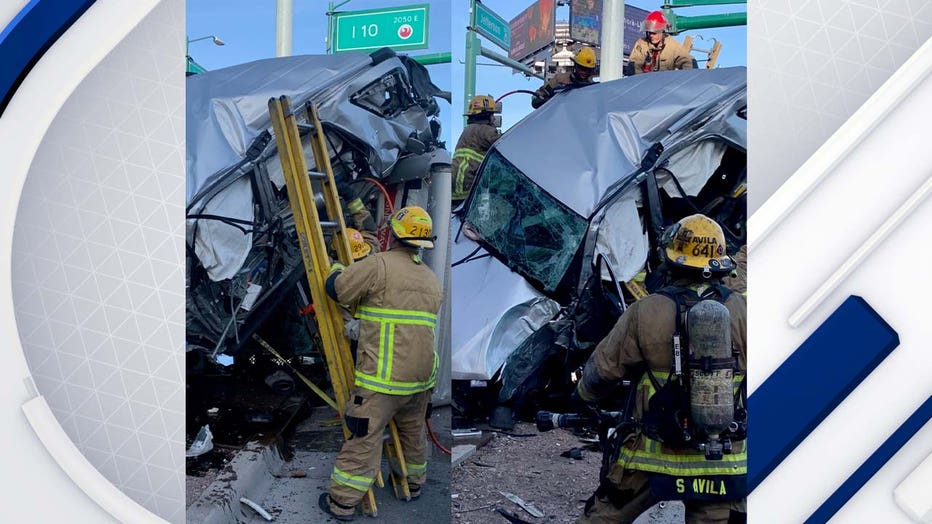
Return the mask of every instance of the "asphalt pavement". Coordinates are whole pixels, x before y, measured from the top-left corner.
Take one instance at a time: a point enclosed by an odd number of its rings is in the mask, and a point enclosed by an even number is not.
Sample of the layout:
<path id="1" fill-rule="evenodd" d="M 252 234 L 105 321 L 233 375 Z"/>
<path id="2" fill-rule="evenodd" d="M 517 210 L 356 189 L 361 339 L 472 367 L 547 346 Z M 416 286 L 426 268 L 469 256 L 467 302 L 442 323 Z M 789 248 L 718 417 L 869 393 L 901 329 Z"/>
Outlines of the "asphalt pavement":
<path id="1" fill-rule="evenodd" d="M 341 427 L 327 425 L 328 420 L 336 417 L 332 410 L 320 408 L 297 427 L 289 442 L 293 446 L 294 456 L 283 464 L 280 476 L 274 480 L 266 497 L 258 503 L 273 516 L 275 522 L 285 524 L 315 522 L 339 522 L 318 509 L 318 496 L 326 489 L 334 461 L 342 441 Z M 448 522 L 450 518 L 450 458 L 431 443 L 431 455 L 428 462 L 428 481 L 422 488 L 422 494 L 416 501 L 406 502 L 395 499 L 389 478 L 387 462 L 383 459 L 382 469 L 386 487 L 375 489 L 378 518 L 368 518 L 357 514 L 356 521 L 404 524 L 415 522 Z M 450 434 L 450 408 L 434 409 L 431 421 L 434 430 L 442 444 L 449 449 L 452 444 Z M 258 524 L 267 520 L 248 510 L 253 517 L 246 522 Z M 302 478 L 288 477 L 295 472 L 307 474 Z"/>

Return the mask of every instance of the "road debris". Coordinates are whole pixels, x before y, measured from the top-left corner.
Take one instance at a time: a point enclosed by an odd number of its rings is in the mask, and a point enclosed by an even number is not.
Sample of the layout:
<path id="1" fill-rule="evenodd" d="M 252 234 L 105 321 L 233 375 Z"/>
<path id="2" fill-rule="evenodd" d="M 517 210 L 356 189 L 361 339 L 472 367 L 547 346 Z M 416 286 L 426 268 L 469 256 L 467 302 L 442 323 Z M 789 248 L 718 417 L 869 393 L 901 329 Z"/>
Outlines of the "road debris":
<path id="1" fill-rule="evenodd" d="M 272 516 L 258 504 L 245 497 L 240 497 L 240 502 L 246 505 L 252 509 L 267 521 L 272 521 L 274 520 Z"/>
<path id="2" fill-rule="evenodd" d="M 520 506 L 523 509 L 533 516 L 539 518 L 545 517 L 543 512 L 542 512 L 532 504 L 526 502 L 515 494 L 503 492 L 499 492 L 509 500 Z"/>
<path id="3" fill-rule="evenodd" d="M 198 457 L 209 452 L 213 449 L 213 437 L 208 425 L 204 425 L 199 431 L 194 441 L 186 452 L 186 458 Z"/>

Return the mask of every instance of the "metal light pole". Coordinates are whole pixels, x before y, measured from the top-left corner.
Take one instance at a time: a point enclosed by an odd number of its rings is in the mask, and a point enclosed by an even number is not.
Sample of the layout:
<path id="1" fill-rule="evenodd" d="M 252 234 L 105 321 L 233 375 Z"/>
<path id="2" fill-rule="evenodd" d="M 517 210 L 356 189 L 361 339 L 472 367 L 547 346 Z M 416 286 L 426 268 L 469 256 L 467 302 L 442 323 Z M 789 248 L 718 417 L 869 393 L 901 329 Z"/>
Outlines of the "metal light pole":
<path id="1" fill-rule="evenodd" d="M 293 0 L 277 0 L 276 13 L 276 30 L 275 53 L 275 57 L 290 56 L 292 53 L 293 31 Z"/>
<path id="2" fill-rule="evenodd" d="M 602 21 L 601 50 L 600 81 L 609 81 L 623 77 L 624 44 L 624 28 L 625 24 L 624 13 L 624 0 L 604 0 L 603 4 Z"/>
<path id="3" fill-rule="evenodd" d="M 190 39 L 186 38 L 186 56 L 190 54 L 189 52 L 190 44 L 191 43 L 204 40 L 211 39 L 215 45 L 220 46 L 226 45 L 221 39 L 214 35 L 207 35 L 209 36 L 199 37 L 194 39 Z"/>

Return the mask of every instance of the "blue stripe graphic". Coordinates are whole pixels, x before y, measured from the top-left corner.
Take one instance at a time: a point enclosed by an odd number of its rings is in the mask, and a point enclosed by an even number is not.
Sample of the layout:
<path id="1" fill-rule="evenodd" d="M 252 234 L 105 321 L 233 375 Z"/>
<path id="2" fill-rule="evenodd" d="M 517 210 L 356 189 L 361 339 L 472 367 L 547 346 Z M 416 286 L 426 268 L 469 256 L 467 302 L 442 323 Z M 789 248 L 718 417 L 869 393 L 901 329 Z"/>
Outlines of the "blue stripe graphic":
<path id="1" fill-rule="evenodd" d="M 749 397 L 749 412 L 753 418 L 748 437 L 753 440 L 753 449 L 748 458 L 748 475 L 749 489 L 753 490 L 830 413 L 899 343 L 898 335 L 861 297 L 851 296 Z"/>
<path id="2" fill-rule="evenodd" d="M 60 36 L 93 4 L 95 0 L 31 0 L 4 29 L 0 36 L 0 116 L 5 109 L 16 90 L 33 66 Z"/>
<path id="3" fill-rule="evenodd" d="M 826 523 L 867 481 L 926 424 L 932 419 L 932 397 L 930 397 L 831 495 L 806 521 L 806 524 Z"/>

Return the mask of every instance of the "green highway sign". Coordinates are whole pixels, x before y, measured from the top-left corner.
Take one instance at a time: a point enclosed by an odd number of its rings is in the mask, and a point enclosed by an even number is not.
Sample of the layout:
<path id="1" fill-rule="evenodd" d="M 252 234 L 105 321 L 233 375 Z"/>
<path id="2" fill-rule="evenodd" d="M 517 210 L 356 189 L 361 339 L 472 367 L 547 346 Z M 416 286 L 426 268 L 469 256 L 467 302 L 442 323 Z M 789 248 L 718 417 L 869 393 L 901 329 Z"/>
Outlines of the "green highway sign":
<path id="1" fill-rule="evenodd" d="M 426 49 L 428 45 L 428 27 L 429 5 L 422 4 L 394 8 L 334 13 L 333 28 L 333 52 L 361 51 L 366 52 L 389 46 L 397 51 L 404 50 Z"/>
<path id="2" fill-rule="evenodd" d="M 480 2 L 476 2 L 475 25 L 475 29 L 482 35 L 506 51 L 510 51 L 511 41 L 511 30 L 508 22 Z"/>

